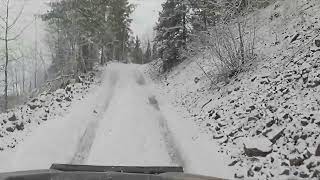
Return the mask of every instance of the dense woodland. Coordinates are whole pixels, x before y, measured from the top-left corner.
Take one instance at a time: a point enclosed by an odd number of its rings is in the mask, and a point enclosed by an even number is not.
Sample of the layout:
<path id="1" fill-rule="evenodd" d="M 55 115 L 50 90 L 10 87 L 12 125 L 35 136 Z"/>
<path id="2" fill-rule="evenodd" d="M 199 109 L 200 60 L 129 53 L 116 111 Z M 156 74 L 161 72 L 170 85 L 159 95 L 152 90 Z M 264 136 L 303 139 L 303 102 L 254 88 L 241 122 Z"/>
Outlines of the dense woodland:
<path id="1" fill-rule="evenodd" d="M 132 20 L 130 17 L 136 6 L 125 0 L 69 0 L 53 1 L 48 4 L 49 10 L 45 13 L 34 17 L 34 21 L 26 27 L 16 28 L 17 33 L 13 31 L 14 27 L 19 25 L 19 20 L 23 14 L 23 5 L 19 8 L 19 13 L 15 14 L 11 7 L 14 5 L 12 0 L 6 0 L 1 5 L 4 11 L 3 16 L 1 13 L 1 33 L 2 47 L 4 48 L 3 57 L 5 63 L 1 68 L 4 78 L 4 92 L 1 100 L 2 110 L 12 107 L 11 100 L 20 97 L 26 97 L 38 91 L 49 83 L 52 84 L 58 84 L 68 78 L 75 78 L 81 73 L 85 73 L 93 69 L 95 65 L 99 64 L 103 65 L 108 61 L 114 60 L 126 63 L 132 62 L 141 64 L 151 61 L 151 41 L 143 45 L 138 37 L 134 37 L 130 27 Z M 45 41 L 49 51 L 45 58 L 37 39 L 34 40 L 34 47 L 27 49 L 14 44 L 19 42 L 20 35 L 31 26 L 36 26 L 37 21 L 41 20 L 45 23 L 47 32 Z M 44 66 L 45 62 L 51 61 L 49 66 Z M 19 65 L 23 62 L 23 66 Z"/>
<path id="2" fill-rule="evenodd" d="M 93 1 L 89 0 L 64 0 L 62 1 L 50 3 L 51 10 L 42 16 L 42 19 L 48 23 L 50 34 L 48 41 L 51 50 L 53 62 L 50 71 L 52 76 L 73 74 L 79 72 L 85 72 L 92 70 L 94 63 L 98 61 L 103 64 L 108 60 L 114 59 L 125 62 L 127 58 L 127 54 L 129 50 L 130 28 L 131 21 L 130 16 L 133 10 L 133 5 L 129 4 L 127 0 L 97 0 Z"/>
<path id="3" fill-rule="evenodd" d="M 216 65 L 228 74 L 233 73 L 248 59 L 253 55 L 254 44 L 254 31 L 249 39 L 245 39 L 245 31 L 253 31 L 254 28 L 249 29 L 245 26 L 246 20 L 242 18 L 246 14 L 251 12 L 256 9 L 267 6 L 272 1 L 264 0 L 168 0 L 162 5 L 163 9 L 161 13 L 157 24 L 155 28 L 156 34 L 154 41 L 158 58 L 162 61 L 160 72 L 168 71 L 175 65 L 181 62 L 186 58 L 191 56 L 200 51 L 199 47 L 206 48 L 210 48 L 213 52 L 213 54 L 220 62 Z M 233 29 L 229 28 L 233 23 L 237 27 Z M 228 29 L 224 29 L 228 26 Z"/>
<path id="4" fill-rule="evenodd" d="M 76 74 L 79 72 L 86 72 L 92 70 L 94 64 L 98 62 L 102 65 L 109 61 L 114 60 L 126 63 L 132 62 L 142 64 L 151 61 L 151 45 L 149 40 L 145 51 L 142 49 L 142 45 L 139 37 L 133 37 L 130 27 L 132 20 L 130 16 L 134 9 L 134 5 L 125 0 L 65 0 L 63 1 L 50 3 L 51 10 L 42 16 L 43 21 L 48 22 L 50 34 L 48 41 L 52 51 L 53 64 L 50 68 L 50 74 L 54 77 L 61 75 Z"/>

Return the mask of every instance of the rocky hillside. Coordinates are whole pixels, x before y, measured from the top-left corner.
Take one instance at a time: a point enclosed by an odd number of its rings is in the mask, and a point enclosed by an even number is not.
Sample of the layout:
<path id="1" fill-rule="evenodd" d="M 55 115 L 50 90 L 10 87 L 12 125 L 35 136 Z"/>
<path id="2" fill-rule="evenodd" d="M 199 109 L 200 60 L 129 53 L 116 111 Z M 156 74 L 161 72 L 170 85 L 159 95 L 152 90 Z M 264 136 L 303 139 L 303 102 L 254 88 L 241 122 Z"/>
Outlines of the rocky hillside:
<path id="1" fill-rule="evenodd" d="M 220 147 L 220 152 L 228 155 L 231 160 L 229 166 L 235 169 L 234 179 L 279 179 L 293 177 L 312 179 L 320 179 L 320 32 L 320 2 L 316 0 L 280 0 L 264 9 L 247 16 L 256 19 L 257 32 L 257 42 L 256 49 L 258 56 L 257 62 L 252 64 L 246 71 L 227 81 L 219 84 L 214 88 L 210 88 L 210 82 L 199 68 L 196 62 L 206 64 L 207 59 L 192 58 L 182 63 L 174 70 L 161 79 L 163 91 L 170 96 L 174 105 L 181 111 L 189 113 L 187 118 L 198 123 L 201 129 L 205 130 Z"/>
<path id="2" fill-rule="evenodd" d="M 92 72 L 85 75 L 80 76 L 77 83 L 70 83 L 66 84 L 64 89 L 59 89 L 53 92 L 45 91 L 25 104 L 8 111 L 9 112 L 0 114 L 0 151 L 6 151 L 15 148 L 19 143 L 23 141 L 28 134 L 30 132 L 47 121 L 54 120 L 58 120 L 66 113 L 67 113 L 72 105 L 86 97 L 88 91 L 99 84 L 95 73 Z"/>

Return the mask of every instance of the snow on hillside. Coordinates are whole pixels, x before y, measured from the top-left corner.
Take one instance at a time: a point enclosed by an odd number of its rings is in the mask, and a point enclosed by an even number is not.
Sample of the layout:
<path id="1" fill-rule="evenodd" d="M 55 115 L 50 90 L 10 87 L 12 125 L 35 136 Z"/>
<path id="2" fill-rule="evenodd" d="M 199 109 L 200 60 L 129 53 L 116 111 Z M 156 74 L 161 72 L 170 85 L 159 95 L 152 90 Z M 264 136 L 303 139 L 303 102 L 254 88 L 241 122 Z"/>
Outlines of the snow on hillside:
<path id="1" fill-rule="evenodd" d="M 19 141 L 15 147 L 8 147 L 0 152 L 0 172 L 23 170 L 46 169 L 53 163 L 61 163 L 121 166 L 183 166 L 185 172 L 188 173 L 230 178 L 232 174 L 224 157 L 217 153 L 218 149 L 216 144 L 210 141 L 208 137 L 202 136 L 192 122 L 181 124 L 179 115 L 174 112 L 172 107 L 168 104 L 165 96 L 158 96 L 158 91 L 140 71 L 141 65 L 110 63 L 104 71 L 101 84 L 92 83 L 90 88 L 80 85 L 85 90 L 75 88 L 71 85 L 57 91 L 51 96 L 41 95 L 21 108 L 28 111 L 33 118 L 31 122 L 34 126 L 24 123 L 24 129 L 13 127 L 14 132 L 7 132 L 0 140 L 12 140 L 8 133 L 14 137 L 21 137 L 24 141 Z M 15 122 L 24 122 L 18 107 L 14 112 L 17 120 L 7 124 L 11 125 Z M 44 120 L 37 112 L 45 111 L 49 108 L 48 119 Z M 75 97 L 65 110 L 66 99 L 70 93 Z M 76 99 L 85 96 L 81 101 Z M 47 99 L 41 98 L 43 96 L 48 97 Z M 36 122 L 41 122 L 39 127 Z M 29 110 L 31 106 L 35 110 Z M 49 114 L 53 116 L 49 119 Z"/>
<path id="2" fill-rule="evenodd" d="M 51 121 L 57 121 L 63 117 L 68 113 L 73 106 L 81 101 L 86 98 L 89 91 L 93 91 L 99 84 L 98 78 L 95 78 L 93 73 L 86 76 L 83 76 L 80 83 L 71 83 L 63 89 L 58 89 L 57 91 L 51 92 L 45 91 L 39 95 L 23 105 L 17 107 L 5 113 L 0 114 L 0 161 L 5 161 L 3 155 L 7 152 L 14 150 L 21 143 L 26 139 L 28 139 L 30 133 Z M 4 171 L 2 169 L 4 167 L 0 167 L 0 171 Z"/>
<path id="3" fill-rule="evenodd" d="M 260 54 L 258 63 L 225 84 L 221 83 L 214 90 L 210 88 L 210 82 L 196 64 L 196 60 L 203 64 L 210 59 L 190 59 L 185 61 L 162 79 L 159 85 L 163 94 L 171 99 L 174 106 L 183 114 L 187 114 L 186 119 L 190 119 L 198 124 L 201 131 L 211 137 L 212 141 L 219 144 L 219 152 L 231 158 L 229 166 L 235 170 L 233 178 L 246 179 L 279 179 L 293 177 L 312 179 L 320 179 L 320 70 L 320 45 L 316 46 L 315 40 L 320 40 L 320 2 L 316 0 L 283 0 L 271 5 L 247 17 L 257 19 L 257 49 Z M 199 82 L 194 80 L 200 78 Z"/>

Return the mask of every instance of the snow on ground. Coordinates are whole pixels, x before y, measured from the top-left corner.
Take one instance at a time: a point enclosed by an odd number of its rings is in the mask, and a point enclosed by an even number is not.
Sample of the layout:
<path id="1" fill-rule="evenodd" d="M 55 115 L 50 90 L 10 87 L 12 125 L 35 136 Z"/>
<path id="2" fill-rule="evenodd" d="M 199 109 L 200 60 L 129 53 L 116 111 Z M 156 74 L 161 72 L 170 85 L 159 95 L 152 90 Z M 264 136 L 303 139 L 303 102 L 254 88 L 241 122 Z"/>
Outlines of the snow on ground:
<path id="1" fill-rule="evenodd" d="M 210 82 L 198 67 L 195 61 L 205 64 L 209 59 L 188 59 L 164 77 L 160 78 L 161 82 L 158 87 L 176 109 L 186 116 L 183 121 L 190 121 L 198 125 L 202 133 L 210 136 L 211 141 L 218 144 L 218 151 L 232 159 L 227 164 L 234 169 L 233 178 L 248 179 L 269 179 L 296 178 L 319 179 L 320 175 L 320 122 L 320 96 L 320 68 L 319 56 L 320 48 L 315 45 L 315 39 L 319 39 L 320 19 L 319 15 L 320 5 L 318 0 L 287 0 L 278 2 L 255 13 L 253 17 L 257 19 L 257 49 L 260 54 L 258 64 L 247 71 L 240 74 L 235 78 L 224 84 L 218 84 L 218 88 L 214 90 L 210 89 Z M 199 78 L 199 82 L 194 81 Z"/>
<path id="2" fill-rule="evenodd" d="M 162 79 L 162 83 L 154 85 L 141 72 L 147 67 L 134 65 L 110 64 L 107 68 L 101 85 L 91 88 L 78 84 L 50 94 L 43 94 L 26 104 L 6 114 L 1 114 L 0 143 L 0 171 L 6 171 L 48 168 L 51 163 L 64 163 L 106 165 L 150 165 L 154 166 L 169 165 L 183 165 L 185 172 L 219 177 L 247 179 L 278 179 L 292 177 L 320 179 L 320 138 L 320 108 L 319 96 L 320 80 L 319 48 L 314 42 L 319 32 L 319 2 L 315 0 L 285 0 L 278 2 L 255 14 L 259 28 L 257 32 L 257 49 L 262 54 L 256 67 L 244 72 L 215 90 L 209 89 L 209 82 L 198 67 L 194 59 L 187 60 Z M 194 80 L 200 78 L 199 82 Z"/>
<path id="3" fill-rule="evenodd" d="M 86 110 L 90 102 L 93 107 L 95 103 L 93 99 L 97 90 L 99 82 L 89 77 L 81 83 L 71 84 L 64 89 L 60 89 L 52 93 L 43 93 L 29 102 L 6 113 L 1 114 L 0 141 L 1 152 L 0 153 L 0 172 L 38 168 L 48 168 L 51 160 L 58 161 L 63 161 L 63 158 L 70 156 L 72 152 L 66 150 L 72 148 L 73 144 L 77 142 L 78 135 L 81 135 L 81 129 L 87 125 L 82 123 L 89 121 L 84 117 L 91 118 L 93 115 L 87 111 L 85 115 L 77 113 Z M 88 93 L 93 95 L 87 96 Z M 83 115 L 83 118 L 78 119 Z"/>
<path id="4" fill-rule="evenodd" d="M 83 82 L 79 83 L 71 84 L 67 85 L 65 89 L 60 89 L 54 92 L 49 92 L 45 91 L 25 104 L 8 111 L 9 112 L 0 114 L 0 151 L 4 151 L 9 150 L 16 147 L 32 129 L 44 124 L 48 121 L 60 118 L 69 111 L 71 105 L 83 99 L 88 91 L 93 88 L 99 83 L 94 80 L 92 74 L 90 76 L 84 77 Z"/>
<path id="5" fill-rule="evenodd" d="M 255 70 L 248 70 L 215 90 L 209 89 L 209 83 L 193 59 L 185 61 L 166 77 L 161 84 L 153 85 L 139 70 L 146 68 L 134 65 L 111 64 L 107 69 L 101 85 L 89 89 L 86 85 L 77 84 L 52 93 L 43 94 L 26 104 L 6 114 L 1 114 L 0 141 L 0 171 L 6 171 L 48 168 L 51 163 L 64 163 L 106 165 L 182 165 L 188 173 L 198 174 L 229 178 L 252 179 L 277 179 L 290 177 L 309 178 L 320 178 L 320 148 L 319 144 L 320 108 L 319 96 L 320 80 L 319 48 L 314 43 L 320 27 L 319 4 L 318 0 L 283 0 L 276 3 L 256 13 L 257 23 L 257 49 L 262 56 Z M 198 77 L 200 81 L 194 81 Z"/>
<path id="6" fill-rule="evenodd" d="M 0 152 L 0 172 L 49 168 L 52 163 L 67 163 L 76 164 L 138 166 L 183 166 L 187 173 L 224 177 L 228 178 L 232 174 L 223 156 L 217 154 L 217 145 L 209 140 L 208 136 L 203 136 L 193 124 L 182 119 L 167 102 L 166 96 L 158 95 L 159 91 L 143 74 L 139 65 L 128 65 L 112 63 L 108 65 L 103 76 L 101 85 L 94 87 L 82 94 L 85 98 L 81 101 L 69 104 L 67 110 L 60 112 L 62 113 L 44 121 L 40 119 L 32 123 L 42 122 L 40 126 L 28 126 L 24 129 L 14 131 L 1 138 L 1 140 L 9 139 L 23 132 L 25 136 L 11 148 L 6 148 Z M 54 105 L 59 95 L 65 95 L 65 90 L 58 90 L 50 100 L 40 98 L 49 97 L 43 94 L 21 108 L 30 108 L 31 102 L 38 112 L 50 103 L 48 114 L 55 114 Z M 19 109 L 12 111 L 20 119 Z M 37 118 L 38 113 L 33 113 L 32 118 Z"/>
<path id="7" fill-rule="evenodd" d="M 219 148 L 218 144 L 212 141 L 210 136 L 203 132 L 197 127 L 196 123 L 192 122 L 182 111 L 179 112 L 176 106 L 172 106 L 168 101 L 168 97 L 157 90 L 159 93 L 157 97 L 159 98 L 159 104 L 161 111 L 165 116 L 167 120 L 167 123 L 177 148 L 182 160 L 182 164 L 186 172 L 190 173 L 222 178 L 232 179 L 233 172 L 232 168 L 228 167 L 229 157 L 219 153 Z"/>
<path id="8" fill-rule="evenodd" d="M 166 96 L 158 95 L 160 93 L 147 77 L 145 77 L 141 72 L 144 67 L 133 65 L 112 65 L 112 69 L 118 69 L 119 75 L 119 79 L 114 90 L 115 93 L 111 100 L 110 105 L 101 121 L 89 156 L 85 164 L 102 165 L 162 166 L 175 165 L 183 166 L 186 173 L 190 173 L 220 177 L 231 178 L 233 173 L 226 163 L 225 157 L 217 153 L 217 145 L 210 141 L 208 137 L 203 135 L 194 124 L 183 120 L 173 107 L 167 103 Z"/>
<path id="9" fill-rule="evenodd" d="M 92 148 L 88 161 L 89 164 L 108 165 L 118 165 L 141 166 L 152 165 L 163 166 L 172 164 L 170 157 L 168 153 L 165 140 L 161 133 L 160 128 L 159 119 L 160 117 L 156 109 L 150 105 L 149 98 L 151 98 L 151 93 L 148 89 L 144 78 L 134 65 L 111 65 L 113 69 L 118 69 L 119 78 L 115 87 L 115 93 L 112 98 L 110 105 L 100 123 Z"/>

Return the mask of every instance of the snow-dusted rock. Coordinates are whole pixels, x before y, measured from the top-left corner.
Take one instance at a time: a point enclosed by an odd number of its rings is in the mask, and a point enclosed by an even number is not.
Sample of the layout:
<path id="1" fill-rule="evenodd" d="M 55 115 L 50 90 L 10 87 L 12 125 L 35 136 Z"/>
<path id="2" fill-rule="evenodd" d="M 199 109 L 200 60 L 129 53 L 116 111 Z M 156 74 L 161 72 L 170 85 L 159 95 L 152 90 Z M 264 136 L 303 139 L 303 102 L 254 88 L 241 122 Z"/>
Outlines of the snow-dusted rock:
<path id="1" fill-rule="evenodd" d="M 320 39 L 316 39 L 315 41 L 315 45 L 318 47 L 320 47 Z"/>
<path id="2" fill-rule="evenodd" d="M 315 156 L 320 156 L 320 144 L 319 144 L 315 152 Z"/>
<path id="3" fill-rule="evenodd" d="M 265 157 L 272 152 L 272 144 L 268 139 L 263 137 L 264 138 L 247 138 L 243 141 L 244 145 L 244 150 L 245 154 L 249 157 Z"/>
<path id="4" fill-rule="evenodd" d="M 43 123 L 50 120 L 54 119 L 67 113 L 71 104 L 83 99 L 86 95 L 89 90 L 88 85 L 78 83 L 78 84 L 68 84 L 68 90 L 63 89 L 59 89 L 54 92 L 44 92 L 35 97 L 25 104 L 15 108 L 11 110 L 7 113 L 0 114 L 0 151 L 5 151 L 9 149 L 13 148 L 23 140 L 29 132 L 36 128 Z M 92 78 L 87 75 L 82 79 L 90 84 L 96 84 L 99 82 L 95 81 L 92 82 L 86 79 L 92 80 Z"/>

